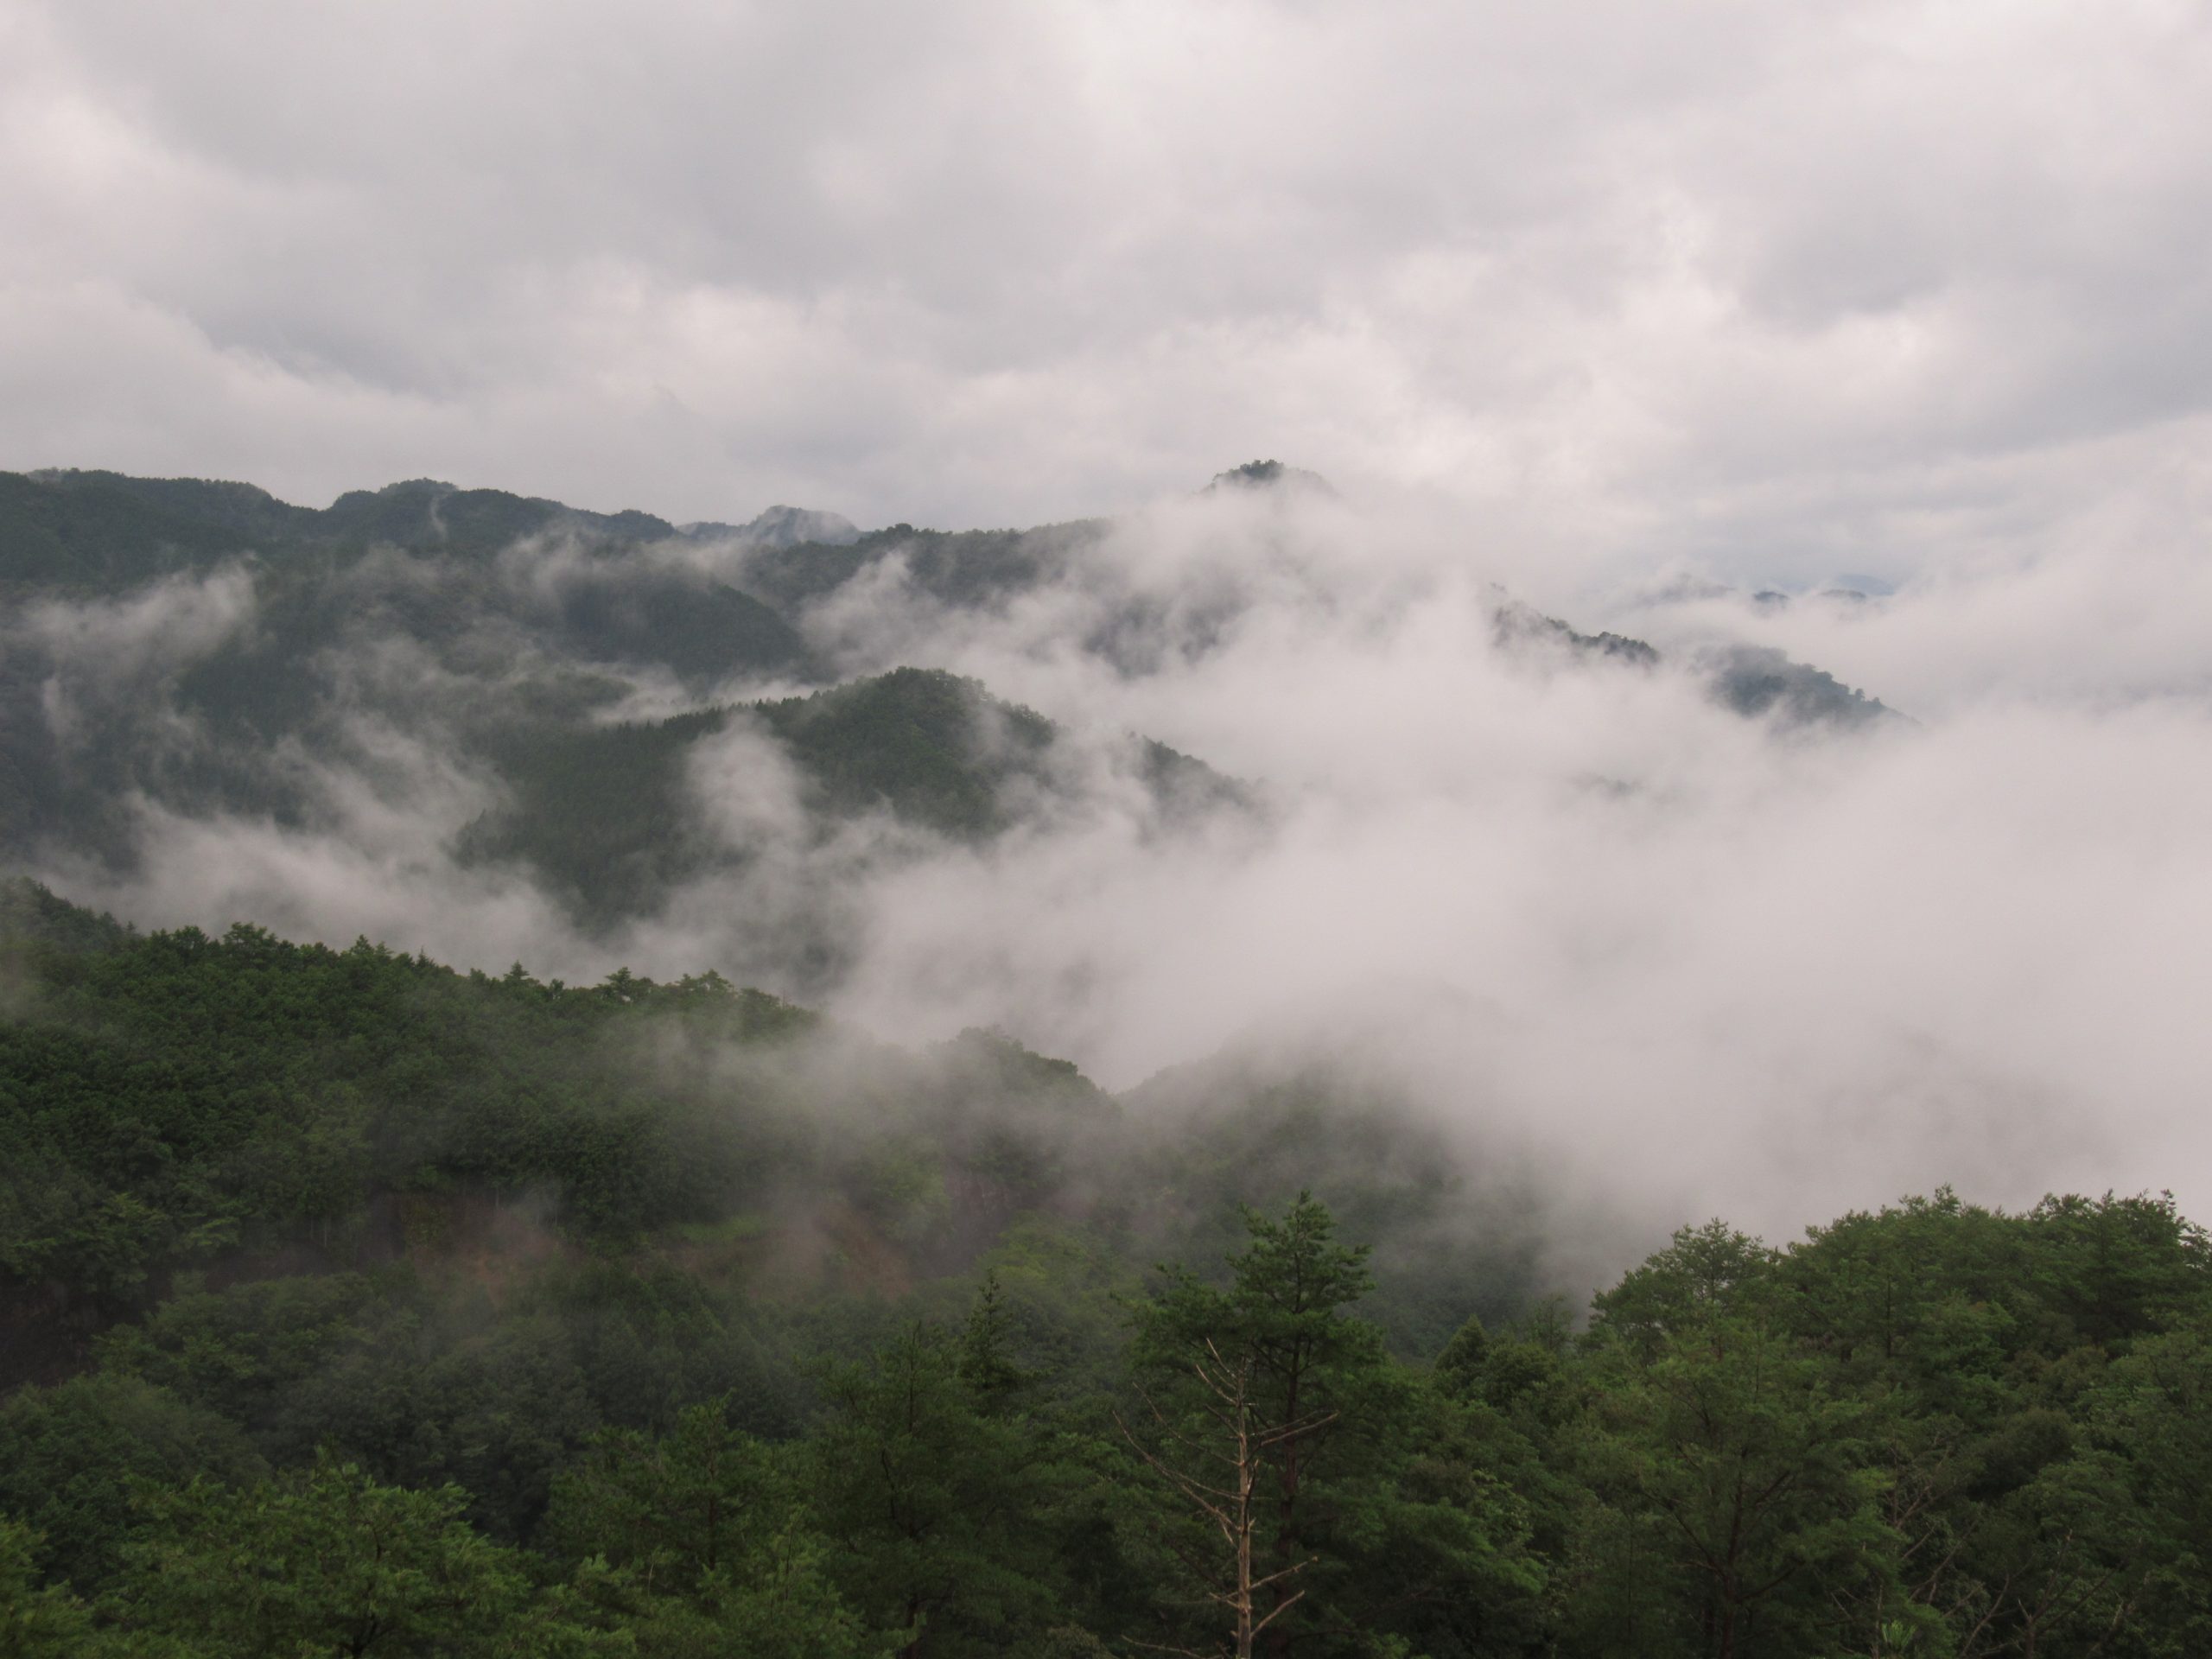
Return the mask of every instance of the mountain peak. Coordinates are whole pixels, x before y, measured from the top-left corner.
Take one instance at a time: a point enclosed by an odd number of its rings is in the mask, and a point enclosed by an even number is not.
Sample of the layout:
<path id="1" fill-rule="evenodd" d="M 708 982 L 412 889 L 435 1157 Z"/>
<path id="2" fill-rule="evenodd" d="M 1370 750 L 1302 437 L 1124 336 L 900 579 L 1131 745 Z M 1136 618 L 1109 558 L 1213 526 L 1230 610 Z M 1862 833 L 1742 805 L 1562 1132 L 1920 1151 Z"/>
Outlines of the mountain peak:
<path id="1" fill-rule="evenodd" d="M 835 512 L 779 505 L 770 506 L 742 526 L 706 520 L 683 526 L 683 534 L 695 540 L 734 540 L 751 547 L 779 550 L 807 544 L 845 546 L 861 540 L 861 533 L 853 522 Z"/>
<path id="2" fill-rule="evenodd" d="M 741 529 L 744 538 L 756 545 L 781 548 L 811 543 L 845 546 L 860 539 L 859 527 L 840 514 L 827 511 L 772 505 Z"/>
<path id="3" fill-rule="evenodd" d="M 1229 490 L 1279 490 L 1335 496 L 1336 492 L 1325 478 L 1316 473 L 1287 465 L 1274 459 L 1252 461 L 1216 475 L 1203 493 L 1210 494 Z"/>

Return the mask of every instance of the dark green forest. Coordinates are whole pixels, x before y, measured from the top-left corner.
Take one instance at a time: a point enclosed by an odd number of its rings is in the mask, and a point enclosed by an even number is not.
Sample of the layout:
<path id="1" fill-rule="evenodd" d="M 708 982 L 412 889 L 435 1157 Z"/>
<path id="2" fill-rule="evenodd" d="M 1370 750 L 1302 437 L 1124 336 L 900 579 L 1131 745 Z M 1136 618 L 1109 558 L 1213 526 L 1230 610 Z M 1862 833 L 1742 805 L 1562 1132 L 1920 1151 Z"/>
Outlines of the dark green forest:
<path id="1" fill-rule="evenodd" d="M 454 971 L 365 942 L 339 951 L 250 928 L 143 935 L 19 881 L 0 899 L 0 1655 L 923 1655 L 2183 1656 L 2212 1648 L 2212 1300 L 2205 1236 L 2160 1197 L 2057 1197 L 2012 1214 L 1940 1192 L 1836 1219 L 1777 1248 L 1714 1221 L 1692 1225 L 1582 1307 L 1543 1294 L 1533 1204 L 1468 1179 L 1414 1119 L 1318 1085 L 1257 1087 L 1206 1112 L 1149 1113 L 992 1032 L 900 1050 L 714 976 L 580 986 Z"/>

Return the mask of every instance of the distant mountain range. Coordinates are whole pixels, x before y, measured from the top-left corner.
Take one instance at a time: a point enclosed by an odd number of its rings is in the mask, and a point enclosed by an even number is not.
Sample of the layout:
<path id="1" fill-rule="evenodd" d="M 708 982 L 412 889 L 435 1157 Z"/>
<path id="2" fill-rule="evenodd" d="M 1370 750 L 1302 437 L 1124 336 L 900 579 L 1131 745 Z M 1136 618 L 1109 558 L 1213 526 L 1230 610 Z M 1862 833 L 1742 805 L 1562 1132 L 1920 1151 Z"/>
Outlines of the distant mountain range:
<path id="1" fill-rule="evenodd" d="M 478 810 L 440 828 L 453 857 L 530 874 L 592 927 L 651 913 L 687 880 L 753 855 L 696 810 L 702 760 L 743 738 L 783 755 L 816 836 L 875 818 L 918 836 L 979 842 L 1112 791 L 1143 804 L 1153 833 L 1261 810 L 1259 791 L 1140 735 L 1079 736 L 969 680 L 908 666 L 896 656 L 953 618 L 996 616 L 1058 585 L 1092 584 L 1078 646 L 1133 677 L 1206 654 L 1252 597 L 1227 582 L 1192 595 L 1115 588 L 1095 555 L 1115 524 L 1096 519 L 1020 531 L 937 531 L 901 524 L 864 532 L 836 514 L 776 505 L 745 524 L 673 524 L 645 512 L 596 513 L 538 499 L 420 480 L 342 495 L 326 510 L 294 506 L 247 484 L 48 471 L 0 478 L 0 860 L 28 863 L 55 851 L 127 867 L 146 814 L 247 815 L 308 828 L 330 819 L 340 779 L 381 795 L 442 767 L 474 784 Z M 1694 662 L 1719 701 L 1749 716 L 1848 725 L 1883 718 L 1883 705 L 1780 653 L 1739 646 Z M 1651 671 L 1661 655 L 1643 640 L 1578 630 L 1500 595 L 1495 625 L 1500 645 L 1618 671 Z M 1318 476 L 1265 461 L 1218 474 L 1208 491 L 1334 496 Z M 898 623 L 892 646 L 855 646 L 819 625 L 861 597 Z"/>

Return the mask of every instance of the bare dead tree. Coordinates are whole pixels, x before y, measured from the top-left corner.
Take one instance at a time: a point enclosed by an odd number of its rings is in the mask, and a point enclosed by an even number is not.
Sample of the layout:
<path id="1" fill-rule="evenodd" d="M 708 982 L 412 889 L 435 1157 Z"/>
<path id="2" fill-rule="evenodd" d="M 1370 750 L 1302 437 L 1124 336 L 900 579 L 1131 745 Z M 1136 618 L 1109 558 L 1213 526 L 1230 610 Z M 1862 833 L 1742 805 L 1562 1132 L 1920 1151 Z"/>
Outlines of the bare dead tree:
<path id="1" fill-rule="evenodd" d="M 1231 1630 L 1226 1651 L 1238 1659 L 1250 1659 L 1258 1635 L 1304 1596 L 1303 1590 L 1277 1598 L 1265 1614 L 1255 1612 L 1259 1593 L 1286 1582 L 1313 1562 L 1311 1557 L 1255 1576 L 1253 1546 L 1259 1507 L 1255 1497 L 1268 1452 L 1325 1426 L 1337 1415 L 1331 1412 L 1278 1424 L 1255 1424 L 1252 1398 L 1253 1360 L 1248 1354 L 1231 1363 L 1208 1338 L 1205 1358 L 1193 1362 L 1192 1372 L 1201 1389 L 1198 1408 L 1212 1425 L 1204 1440 L 1178 1427 L 1149 1394 L 1138 1390 L 1150 1413 L 1162 1451 L 1147 1446 L 1116 1411 L 1116 1422 L 1138 1456 L 1209 1524 L 1225 1547 L 1225 1554 L 1206 1561 L 1179 1549 L 1178 1554 L 1205 1587 L 1203 1593 L 1230 1614 Z M 1157 1650 L 1205 1657 L 1193 1649 L 1143 1643 Z M 1162 1452 L 1178 1453 L 1189 1468 Z"/>

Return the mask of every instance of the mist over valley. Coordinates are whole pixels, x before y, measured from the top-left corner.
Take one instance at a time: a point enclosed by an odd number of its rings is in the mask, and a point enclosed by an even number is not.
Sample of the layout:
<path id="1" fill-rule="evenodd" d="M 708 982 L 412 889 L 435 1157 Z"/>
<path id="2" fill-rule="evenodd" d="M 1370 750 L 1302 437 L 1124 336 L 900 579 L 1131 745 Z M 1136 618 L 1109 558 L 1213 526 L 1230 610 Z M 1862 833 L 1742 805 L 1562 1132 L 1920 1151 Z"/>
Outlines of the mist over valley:
<path id="1" fill-rule="evenodd" d="M 2004 607 L 2040 573 L 1897 595 L 1592 595 L 1580 627 L 1516 596 L 1431 530 L 1256 463 L 1134 515 L 1016 531 L 857 531 L 824 514 L 832 538 L 692 524 L 423 482 L 350 493 L 317 513 L 244 486 L 64 473 L 9 478 L 9 855 L 54 890 L 144 926 L 255 925 L 342 947 L 357 936 L 467 968 L 570 979 L 721 972 L 906 1043 L 998 1028 L 1120 1089 L 1233 1050 L 1277 1072 L 1353 1053 L 1477 1167 L 1553 1189 L 1590 1231 L 1554 1241 L 1577 1272 L 1680 1214 L 1725 1210 L 1765 1227 L 1960 1179 L 2013 1204 L 2058 1185 L 2189 1190 L 2190 1067 L 2204 1045 L 2185 1008 L 2187 926 L 2200 803 L 2175 811 L 2202 715 L 2193 698 L 2031 696 L 1913 672 L 1920 715 L 1789 654 L 1814 647 L 1878 664 L 1963 607 Z M 2082 894 L 2114 882 L 2141 893 L 2085 909 Z"/>

